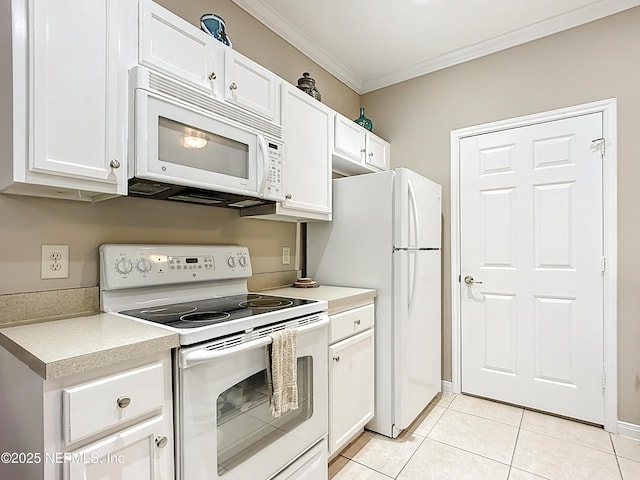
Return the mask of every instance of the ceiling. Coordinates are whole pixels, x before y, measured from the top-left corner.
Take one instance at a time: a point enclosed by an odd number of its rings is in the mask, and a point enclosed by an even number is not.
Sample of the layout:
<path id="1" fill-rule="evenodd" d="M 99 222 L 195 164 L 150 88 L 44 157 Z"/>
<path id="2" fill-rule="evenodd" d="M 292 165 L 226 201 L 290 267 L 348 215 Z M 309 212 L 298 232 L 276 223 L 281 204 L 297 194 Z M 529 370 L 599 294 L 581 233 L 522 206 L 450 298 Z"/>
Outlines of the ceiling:
<path id="1" fill-rule="evenodd" d="M 365 93 L 586 23 L 640 4 L 640 0 L 314 0 L 232 0 L 236 4 L 358 93 Z"/>

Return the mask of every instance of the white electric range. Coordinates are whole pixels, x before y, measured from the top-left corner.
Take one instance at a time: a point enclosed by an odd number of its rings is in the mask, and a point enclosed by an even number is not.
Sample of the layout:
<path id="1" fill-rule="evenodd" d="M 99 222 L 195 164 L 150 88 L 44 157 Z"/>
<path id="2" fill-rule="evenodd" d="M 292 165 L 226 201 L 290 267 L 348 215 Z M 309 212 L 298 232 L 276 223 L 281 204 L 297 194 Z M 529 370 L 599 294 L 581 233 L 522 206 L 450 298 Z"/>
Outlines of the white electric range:
<path id="1" fill-rule="evenodd" d="M 252 274 L 248 248 L 240 246 L 171 245 L 128 245 L 110 244 L 100 246 L 100 291 L 101 309 L 139 322 L 148 323 L 179 333 L 181 346 L 174 354 L 174 390 L 177 478 L 184 480 L 198 479 L 261 480 L 299 478 L 322 480 L 327 478 L 327 333 L 329 321 L 326 302 L 248 292 L 247 280 Z M 271 341 L 269 334 L 285 328 L 297 328 L 297 365 L 299 408 L 276 418 L 271 415 L 267 395 L 265 348 Z"/>

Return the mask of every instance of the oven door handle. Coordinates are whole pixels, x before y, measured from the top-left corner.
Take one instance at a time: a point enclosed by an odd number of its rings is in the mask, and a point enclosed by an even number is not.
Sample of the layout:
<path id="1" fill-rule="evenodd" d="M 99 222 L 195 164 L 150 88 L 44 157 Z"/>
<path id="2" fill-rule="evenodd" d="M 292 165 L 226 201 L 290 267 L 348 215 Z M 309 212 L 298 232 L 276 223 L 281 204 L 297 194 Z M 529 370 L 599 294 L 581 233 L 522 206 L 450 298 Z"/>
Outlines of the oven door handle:
<path id="1" fill-rule="evenodd" d="M 235 346 L 219 350 L 208 350 L 205 348 L 194 350 L 189 352 L 181 358 L 180 365 L 181 368 L 188 368 L 203 363 L 209 362 L 220 358 L 225 357 L 268 345 L 272 342 L 271 337 L 267 334 L 266 336 Z M 327 325 L 330 321 L 328 315 L 323 315 L 319 321 L 298 328 L 298 334 L 307 333 Z"/>

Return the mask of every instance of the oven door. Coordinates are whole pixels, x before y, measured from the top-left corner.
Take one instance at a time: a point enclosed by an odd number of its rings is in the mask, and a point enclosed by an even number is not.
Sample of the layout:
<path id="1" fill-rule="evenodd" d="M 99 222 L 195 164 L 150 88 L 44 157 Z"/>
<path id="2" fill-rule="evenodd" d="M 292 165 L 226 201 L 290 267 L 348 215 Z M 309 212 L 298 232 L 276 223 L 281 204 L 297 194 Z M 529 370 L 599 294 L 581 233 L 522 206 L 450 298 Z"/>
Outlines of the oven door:
<path id="1" fill-rule="evenodd" d="M 266 360 L 265 347 L 271 342 L 268 336 L 216 350 L 205 349 L 206 345 L 180 349 L 178 354 L 177 419 L 178 440 L 177 469 L 181 480 L 231 479 L 236 480 L 265 480 L 272 477 L 327 435 L 327 374 L 328 316 L 319 315 L 316 320 L 298 328 L 297 351 L 297 365 L 299 408 L 276 418 L 271 415 L 266 386 Z"/>
<path id="2" fill-rule="evenodd" d="M 236 125 L 216 116 L 207 114 L 183 104 L 141 89 L 135 89 L 135 161 L 131 172 L 135 177 L 148 180 L 257 197 L 265 166 L 269 163 L 266 143 L 262 135 Z"/>

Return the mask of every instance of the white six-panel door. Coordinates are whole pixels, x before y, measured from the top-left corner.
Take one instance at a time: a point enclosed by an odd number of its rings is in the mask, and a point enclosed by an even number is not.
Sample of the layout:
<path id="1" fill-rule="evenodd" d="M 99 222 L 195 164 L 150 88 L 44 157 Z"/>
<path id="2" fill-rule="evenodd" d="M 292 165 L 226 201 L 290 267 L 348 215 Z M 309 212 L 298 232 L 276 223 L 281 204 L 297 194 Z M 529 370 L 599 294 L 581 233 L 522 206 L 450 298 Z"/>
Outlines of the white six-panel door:
<path id="1" fill-rule="evenodd" d="M 603 210 L 601 141 L 603 126 L 600 112 L 464 138 L 460 142 L 460 226 L 462 391 L 602 424 L 604 419 L 603 370 Z M 472 277 L 476 283 L 463 283 L 466 276 Z"/>

